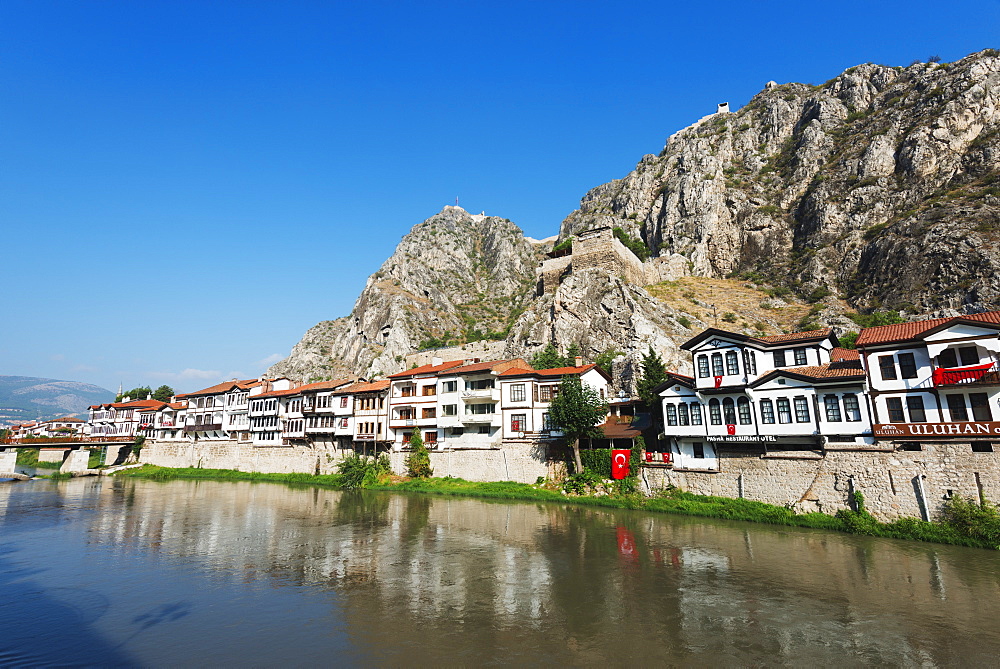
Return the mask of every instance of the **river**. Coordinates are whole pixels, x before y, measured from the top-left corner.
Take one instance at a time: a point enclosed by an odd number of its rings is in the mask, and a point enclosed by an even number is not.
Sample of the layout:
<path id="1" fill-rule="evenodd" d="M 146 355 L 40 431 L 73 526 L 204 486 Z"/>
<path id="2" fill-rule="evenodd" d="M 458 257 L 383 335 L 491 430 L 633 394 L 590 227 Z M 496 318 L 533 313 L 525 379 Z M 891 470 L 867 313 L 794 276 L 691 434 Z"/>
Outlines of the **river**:
<path id="1" fill-rule="evenodd" d="M 344 492 L 265 483 L 165 482 L 102 478 L 0 484 L 0 665 L 102 664 L 155 666 L 454 665 L 554 664 L 588 666 L 653 664 L 742 665 L 995 665 L 1000 648 L 1000 552 L 844 535 L 830 532 L 545 503 L 511 503 L 362 491 Z"/>

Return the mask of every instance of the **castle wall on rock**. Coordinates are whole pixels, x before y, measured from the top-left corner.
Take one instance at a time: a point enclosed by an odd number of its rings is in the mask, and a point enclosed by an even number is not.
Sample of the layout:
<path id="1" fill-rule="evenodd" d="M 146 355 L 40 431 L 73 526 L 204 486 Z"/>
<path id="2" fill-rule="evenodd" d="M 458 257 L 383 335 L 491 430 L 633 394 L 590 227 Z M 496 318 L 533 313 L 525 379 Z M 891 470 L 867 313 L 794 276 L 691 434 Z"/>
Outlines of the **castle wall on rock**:
<path id="1" fill-rule="evenodd" d="M 673 485 L 691 493 L 746 499 L 794 508 L 798 512 L 818 511 L 830 514 L 850 506 L 851 493 L 856 490 L 863 494 L 866 508 L 877 518 L 888 521 L 904 517 L 922 518 L 924 502 L 931 518 L 937 518 L 946 499 L 957 494 L 979 500 L 980 492 L 989 500 L 1000 501 L 1000 461 L 995 453 L 972 452 L 969 443 L 922 443 L 922 451 L 801 451 L 761 454 L 719 449 L 719 472 L 688 471 L 651 467 L 644 468 L 644 477 L 651 490 Z"/>
<path id="2" fill-rule="evenodd" d="M 661 275 L 665 272 L 676 273 L 673 268 L 661 268 L 662 263 L 649 262 L 645 264 L 614 235 L 612 229 L 607 226 L 582 232 L 575 236 L 571 254 L 542 261 L 539 266 L 539 294 L 551 293 L 559 284 L 564 276 L 569 273 L 595 267 L 602 269 L 634 285 L 645 285 L 662 280 Z"/>
<path id="3" fill-rule="evenodd" d="M 332 448 L 314 448 L 306 446 L 255 447 L 250 444 L 221 440 L 208 442 L 151 441 L 142 449 L 140 459 L 142 463 L 177 468 L 231 469 L 246 472 L 281 473 L 334 474 L 340 460 L 354 451 Z M 500 449 L 479 450 L 430 451 L 431 465 L 435 476 L 451 476 L 473 481 L 512 481 L 532 484 L 539 478 L 553 475 L 560 464 L 550 460 L 547 447 L 543 444 L 518 442 L 506 444 Z M 406 473 L 406 452 L 388 452 L 393 472 L 402 475 Z"/>

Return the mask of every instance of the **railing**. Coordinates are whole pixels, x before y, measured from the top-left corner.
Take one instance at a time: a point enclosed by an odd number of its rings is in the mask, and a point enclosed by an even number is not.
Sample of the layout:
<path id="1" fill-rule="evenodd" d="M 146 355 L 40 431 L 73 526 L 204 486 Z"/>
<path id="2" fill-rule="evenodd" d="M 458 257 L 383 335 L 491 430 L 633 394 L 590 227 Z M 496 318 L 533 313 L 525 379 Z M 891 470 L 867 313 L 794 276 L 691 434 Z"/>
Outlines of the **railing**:
<path id="1" fill-rule="evenodd" d="M 970 385 L 1000 385 L 1000 363 L 994 362 L 988 364 L 950 368 L 934 368 L 932 376 L 934 387 L 947 386 L 959 384 Z"/>
<path id="2" fill-rule="evenodd" d="M 222 431 L 222 423 L 203 424 L 198 425 L 185 425 L 184 430 L 186 432 L 209 431 Z"/>

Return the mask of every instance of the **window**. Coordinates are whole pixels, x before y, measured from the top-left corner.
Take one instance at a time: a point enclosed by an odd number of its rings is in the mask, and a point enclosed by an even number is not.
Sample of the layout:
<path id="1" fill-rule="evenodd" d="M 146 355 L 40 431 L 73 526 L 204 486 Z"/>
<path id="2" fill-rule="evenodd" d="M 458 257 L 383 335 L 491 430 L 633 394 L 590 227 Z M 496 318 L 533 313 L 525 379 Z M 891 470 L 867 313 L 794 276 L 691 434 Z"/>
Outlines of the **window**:
<path id="1" fill-rule="evenodd" d="M 488 426 L 483 425 L 485 426 L 479 426 L 477 432 L 478 434 L 482 434 L 489 435 L 491 430 L 492 429 Z"/>
<path id="2" fill-rule="evenodd" d="M 694 458 L 702 459 L 705 457 L 703 443 L 701 442 L 695 442 L 692 444 L 693 450 L 693 454 Z"/>
<path id="3" fill-rule="evenodd" d="M 978 421 L 992 421 L 993 419 L 988 401 L 988 397 L 986 393 L 969 393 L 969 400 L 972 410 L 973 420 Z"/>
<path id="4" fill-rule="evenodd" d="M 882 380 L 893 380 L 897 379 L 894 357 L 891 355 L 883 355 L 878 357 Z"/>
<path id="5" fill-rule="evenodd" d="M 784 424 L 788 424 L 792 422 L 790 401 L 786 398 L 779 398 L 776 400 L 777 406 L 779 423 Z"/>
<path id="6" fill-rule="evenodd" d="M 737 353 L 734 351 L 729 351 L 725 354 L 726 364 L 726 371 L 727 375 L 739 375 L 740 372 Z"/>
<path id="7" fill-rule="evenodd" d="M 546 412 L 542 414 L 542 429 L 548 431 L 557 429 L 555 425 L 553 424 L 549 413 Z"/>
<path id="8" fill-rule="evenodd" d="M 712 372 L 714 376 L 722 376 L 724 373 L 723 362 L 723 358 L 721 353 L 713 353 L 711 357 L 712 365 Z"/>
<path id="9" fill-rule="evenodd" d="M 909 415 L 910 422 L 926 422 L 926 417 L 923 399 L 923 395 L 909 395 L 906 399 L 907 408 Z"/>
<path id="10" fill-rule="evenodd" d="M 451 435 L 454 436 L 462 436 L 464 433 L 464 428 L 462 427 L 455 427 L 451 428 Z"/>
<path id="11" fill-rule="evenodd" d="M 409 385 L 400 387 L 402 397 L 409 397 L 414 396 L 415 392 L 415 386 Z"/>
<path id="12" fill-rule="evenodd" d="M 937 358 L 938 367 L 949 368 L 958 367 L 958 359 L 956 353 L 956 349 L 952 348 L 949 348 L 942 351 Z"/>
<path id="13" fill-rule="evenodd" d="M 752 424 L 752 418 L 749 399 L 745 397 L 740 397 L 737 401 L 737 406 L 740 425 L 748 425 Z"/>
<path id="14" fill-rule="evenodd" d="M 829 422 L 841 422 L 841 417 L 840 402 L 836 395 L 829 394 L 824 397 L 826 420 Z"/>
<path id="15" fill-rule="evenodd" d="M 967 421 L 969 418 L 964 395 L 956 394 L 950 394 L 946 396 L 951 421 Z"/>
<path id="16" fill-rule="evenodd" d="M 921 451 L 922 449 L 920 442 L 904 442 L 900 444 L 899 450 L 904 451 Z"/>
<path id="17" fill-rule="evenodd" d="M 977 348 L 974 346 L 969 346 L 967 347 L 960 347 L 958 350 L 962 366 L 974 365 L 978 364 L 980 360 Z"/>
<path id="18" fill-rule="evenodd" d="M 494 388 L 494 379 L 490 378 L 489 379 L 471 380 L 466 380 L 465 385 L 466 390 L 481 390 Z"/>
<path id="19" fill-rule="evenodd" d="M 971 452 L 993 452 L 993 446 L 992 442 L 984 441 L 975 441 L 971 442 Z"/>
<path id="20" fill-rule="evenodd" d="M 705 378 L 710 376 L 708 356 L 704 354 L 702 354 L 697 357 L 698 373 L 699 377 Z"/>
<path id="21" fill-rule="evenodd" d="M 902 399 L 898 397 L 890 397 L 886 399 L 886 404 L 889 415 L 889 421 L 892 423 L 900 423 L 905 422 L 905 420 L 902 403 Z"/>
<path id="22" fill-rule="evenodd" d="M 861 415 L 859 401 L 856 394 L 843 394 L 843 403 L 846 420 L 850 422 L 856 422 L 861 420 Z"/>
<path id="23" fill-rule="evenodd" d="M 774 368 L 779 368 L 786 366 L 785 350 L 776 350 L 773 353 Z"/>
<path id="24" fill-rule="evenodd" d="M 678 421 L 680 425 L 685 426 L 689 425 L 690 423 L 689 409 L 687 404 L 682 402 L 678 406 Z"/>
<path id="25" fill-rule="evenodd" d="M 760 402 L 761 422 L 767 424 L 775 424 L 775 417 L 773 404 L 770 399 L 762 399 Z"/>
<path id="26" fill-rule="evenodd" d="M 905 379 L 917 378 L 917 371 L 913 353 L 902 353 L 897 356 L 900 370 L 901 377 Z"/>
<path id="27" fill-rule="evenodd" d="M 412 434 L 413 433 L 404 433 L 402 436 L 402 442 L 404 445 L 409 444 Z"/>
<path id="28" fill-rule="evenodd" d="M 690 406 L 691 410 L 691 421 L 692 425 L 702 425 L 702 415 L 701 404 L 697 402 L 692 402 Z"/>
<path id="29" fill-rule="evenodd" d="M 666 424 L 669 426 L 676 426 L 678 422 L 677 411 L 676 405 L 672 404 L 666 404 L 665 407 Z"/>
<path id="30" fill-rule="evenodd" d="M 480 403 L 476 404 L 467 404 L 465 413 L 474 415 L 493 414 L 495 413 L 495 405 L 491 403 Z"/>
<path id="31" fill-rule="evenodd" d="M 757 372 L 755 353 L 748 349 L 743 349 L 744 367 L 745 370 L 748 375 L 755 375 Z"/>
<path id="32" fill-rule="evenodd" d="M 428 431 L 424 433 L 424 440 L 425 444 L 437 444 L 437 431 L 435 430 L 433 431 Z"/>
<path id="33" fill-rule="evenodd" d="M 725 424 L 732 425 L 736 423 L 735 404 L 733 398 L 725 398 L 722 402 L 724 419 Z"/>
<path id="34" fill-rule="evenodd" d="M 794 361 L 795 365 L 799 366 L 803 366 L 807 364 L 807 355 L 806 348 L 802 347 L 793 349 Z"/>
<path id="35" fill-rule="evenodd" d="M 431 396 L 436 395 L 436 385 L 426 385 L 422 387 L 422 396 Z"/>
<path id="36" fill-rule="evenodd" d="M 515 432 L 519 432 L 526 431 L 526 414 L 511 414 L 511 431 Z"/>
<path id="37" fill-rule="evenodd" d="M 455 392 L 457 391 L 457 380 L 451 380 L 447 381 L 442 381 L 442 393 Z"/>
<path id="38" fill-rule="evenodd" d="M 796 421 L 800 423 L 809 422 L 810 418 L 808 403 L 806 397 L 795 397 L 794 401 Z"/>
<path id="39" fill-rule="evenodd" d="M 410 408 L 404 408 L 398 410 L 398 419 L 403 420 L 410 420 L 414 419 L 415 415 L 414 411 Z"/>
<path id="40" fill-rule="evenodd" d="M 510 400 L 513 402 L 525 402 L 525 384 L 521 383 L 522 384 L 515 384 L 511 385 L 510 390 Z"/>
<path id="41" fill-rule="evenodd" d="M 442 405 L 442 416 L 457 416 L 457 405 L 453 404 L 449 404 L 447 405 Z"/>
<path id="42" fill-rule="evenodd" d="M 722 417 L 720 404 L 719 400 L 713 398 L 709 403 L 710 421 L 712 425 L 722 425 Z"/>
<path id="43" fill-rule="evenodd" d="M 423 408 L 421 416 L 423 419 L 427 419 L 436 418 L 436 408 Z"/>
<path id="44" fill-rule="evenodd" d="M 340 407 L 343 408 L 347 408 L 349 399 L 347 396 L 342 396 L 340 399 Z M 326 406 L 325 403 L 324 406 Z"/>

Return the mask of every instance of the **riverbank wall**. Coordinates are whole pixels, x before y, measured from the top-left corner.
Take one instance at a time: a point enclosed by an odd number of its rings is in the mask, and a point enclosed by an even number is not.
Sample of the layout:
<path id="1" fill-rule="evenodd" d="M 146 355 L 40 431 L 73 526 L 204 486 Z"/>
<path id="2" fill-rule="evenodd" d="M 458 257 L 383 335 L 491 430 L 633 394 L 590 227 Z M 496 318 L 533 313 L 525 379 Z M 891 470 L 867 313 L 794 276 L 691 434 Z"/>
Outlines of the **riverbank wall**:
<path id="1" fill-rule="evenodd" d="M 140 462 L 164 467 L 181 468 L 231 469 L 246 472 L 328 474 L 336 473 L 337 463 L 354 451 L 332 448 L 300 446 L 262 447 L 230 440 L 192 442 L 168 441 L 148 441 L 140 453 Z M 515 443 L 500 449 L 473 449 L 430 452 L 431 466 L 436 477 L 450 476 L 476 482 L 509 481 L 532 484 L 540 477 L 551 477 L 563 464 L 550 459 L 548 450 L 543 444 Z M 402 475 L 406 474 L 406 452 L 387 452 L 393 472 Z"/>
<path id="2" fill-rule="evenodd" d="M 835 450 L 762 453 L 720 448 L 717 471 L 673 469 L 659 466 L 643 466 L 642 478 L 650 492 L 672 485 L 692 493 L 752 500 L 792 508 L 799 512 L 816 511 L 829 514 L 855 507 L 853 493 L 862 492 L 866 509 L 880 520 L 889 521 L 904 517 L 936 519 L 945 501 L 954 495 L 1000 502 L 1000 463 L 993 452 L 972 452 L 969 444 L 924 443 L 919 451 L 898 450 L 890 443 L 880 450 Z M 353 451 L 309 446 L 258 447 L 234 441 L 152 442 L 143 447 L 139 461 L 164 467 L 222 469 L 264 473 L 334 474 L 341 459 Z M 431 464 L 435 476 L 449 476 L 475 482 L 508 481 L 533 484 L 538 478 L 562 477 L 566 465 L 540 444 L 514 443 L 499 449 L 430 451 Z M 393 472 L 405 476 L 407 452 L 387 452 Z"/>
<path id="3" fill-rule="evenodd" d="M 651 490 L 671 485 L 696 494 L 748 499 L 791 508 L 799 512 L 817 511 L 829 514 L 853 506 L 853 492 L 862 492 L 866 509 L 879 520 L 889 521 L 904 517 L 937 518 L 945 501 L 954 495 L 1000 502 L 1000 463 L 993 452 L 972 452 L 969 443 L 922 443 L 920 451 L 897 450 L 890 442 L 881 450 L 842 450 L 773 452 L 762 454 L 720 448 L 718 472 L 644 467 L 644 478 Z"/>

